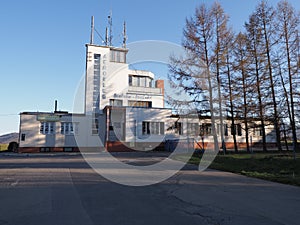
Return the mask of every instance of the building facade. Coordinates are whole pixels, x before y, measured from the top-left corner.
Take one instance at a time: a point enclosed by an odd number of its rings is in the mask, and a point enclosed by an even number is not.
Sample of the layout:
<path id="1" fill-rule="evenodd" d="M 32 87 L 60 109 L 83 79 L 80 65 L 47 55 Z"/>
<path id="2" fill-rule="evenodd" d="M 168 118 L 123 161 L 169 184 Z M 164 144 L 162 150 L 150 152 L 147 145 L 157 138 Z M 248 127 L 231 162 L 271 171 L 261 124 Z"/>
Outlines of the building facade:
<path id="1" fill-rule="evenodd" d="M 164 149 L 167 141 L 182 138 L 193 138 L 196 148 L 203 148 L 209 143 L 213 143 L 211 121 L 209 117 L 174 115 L 172 109 L 165 108 L 164 91 L 164 80 L 157 80 L 151 71 L 131 70 L 126 62 L 128 49 L 108 46 L 102 46 L 91 44 L 86 44 L 86 65 L 84 114 L 76 114 L 54 110 L 54 112 L 20 112 L 19 152 L 52 152 L 89 150 L 126 151 L 141 150 Z M 229 119 L 224 119 L 223 128 L 217 123 L 217 133 L 224 128 L 224 141 L 228 147 L 233 147 L 233 130 L 236 134 L 239 147 L 245 147 L 245 133 L 242 121 L 237 120 L 235 127 L 231 128 Z M 258 123 L 254 121 L 250 131 L 251 143 L 261 143 L 261 134 Z M 268 144 L 275 144 L 273 126 L 269 124 L 266 128 Z M 219 136 L 219 144 L 223 140 Z"/>

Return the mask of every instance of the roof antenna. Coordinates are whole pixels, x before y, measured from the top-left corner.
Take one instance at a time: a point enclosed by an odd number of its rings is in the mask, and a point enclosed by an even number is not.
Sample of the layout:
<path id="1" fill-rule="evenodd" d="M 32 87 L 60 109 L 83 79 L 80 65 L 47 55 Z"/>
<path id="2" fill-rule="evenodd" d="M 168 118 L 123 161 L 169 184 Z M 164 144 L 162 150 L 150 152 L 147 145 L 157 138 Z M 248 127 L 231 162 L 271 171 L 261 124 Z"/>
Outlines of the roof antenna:
<path id="1" fill-rule="evenodd" d="M 127 35 L 126 34 L 126 23 L 124 20 L 123 29 L 123 46 L 121 47 L 126 48 Z"/>
<path id="2" fill-rule="evenodd" d="M 112 37 L 113 39 L 112 30 L 112 11 L 110 11 L 110 13 L 108 17 L 109 32 L 108 42 L 109 46 L 112 46 Z"/>
<path id="3" fill-rule="evenodd" d="M 92 16 L 91 19 L 91 28 L 90 41 L 91 46 L 94 42 L 94 16 Z"/>
<path id="4" fill-rule="evenodd" d="M 108 42 L 109 37 L 108 36 L 108 29 L 106 26 L 105 39 L 105 45 L 108 46 L 109 45 Z"/>

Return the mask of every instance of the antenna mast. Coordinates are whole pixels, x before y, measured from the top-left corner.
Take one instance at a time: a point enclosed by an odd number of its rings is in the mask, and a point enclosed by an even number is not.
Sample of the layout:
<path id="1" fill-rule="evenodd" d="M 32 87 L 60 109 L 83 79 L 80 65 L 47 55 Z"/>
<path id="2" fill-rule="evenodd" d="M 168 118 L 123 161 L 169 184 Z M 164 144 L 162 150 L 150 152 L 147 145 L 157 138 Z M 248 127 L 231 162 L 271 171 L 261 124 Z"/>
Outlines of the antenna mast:
<path id="1" fill-rule="evenodd" d="M 109 46 L 112 46 L 112 37 L 113 39 L 112 30 L 112 11 L 110 11 L 110 15 L 108 17 L 109 33 L 108 42 Z"/>
<path id="2" fill-rule="evenodd" d="M 105 33 L 106 31 L 105 36 L 105 45 L 108 46 L 109 45 L 108 40 L 109 39 L 108 34 L 108 29 L 106 26 L 106 30 Z"/>
<path id="3" fill-rule="evenodd" d="M 91 19 L 91 29 L 90 40 L 90 44 L 93 44 L 94 42 L 94 29 L 95 31 L 94 26 L 94 16 L 92 16 Z"/>
<path id="4" fill-rule="evenodd" d="M 121 47 L 126 48 L 127 35 L 126 32 L 126 23 L 124 20 L 123 29 L 123 46 Z"/>

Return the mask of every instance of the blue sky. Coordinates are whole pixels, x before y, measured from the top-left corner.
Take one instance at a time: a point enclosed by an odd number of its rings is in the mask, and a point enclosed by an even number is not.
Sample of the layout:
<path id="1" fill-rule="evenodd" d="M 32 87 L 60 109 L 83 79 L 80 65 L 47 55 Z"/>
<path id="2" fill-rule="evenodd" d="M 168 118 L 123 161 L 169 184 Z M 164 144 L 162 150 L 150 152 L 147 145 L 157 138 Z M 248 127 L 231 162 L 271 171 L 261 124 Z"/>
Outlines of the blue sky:
<path id="1" fill-rule="evenodd" d="M 103 35 L 107 21 L 107 17 L 111 9 L 113 13 L 114 45 L 121 45 L 122 22 L 126 19 L 128 32 L 128 42 L 148 40 L 156 40 L 167 41 L 180 44 L 184 25 L 186 17 L 193 15 L 195 7 L 203 3 L 212 4 L 215 0 L 188 0 L 184 1 L 178 0 L 128 0 L 124 1 L 118 0 L 20 0 L 1 1 L 0 12 L 0 99 L 0 135 L 11 132 L 17 132 L 19 125 L 19 113 L 25 111 L 53 111 L 54 100 L 59 100 L 59 110 L 72 111 L 73 97 L 77 86 L 84 73 L 85 65 L 85 43 L 89 43 L 90 27 L 90 18 L 94 14 L 96 29 Z M 243 29 L 243 24 L 248 18 L 249 14 L 253 12 L 259 0 L 219 0 L 225 11 L 230 17 L 230 25 L 237 31 Z M 296 9 L 300 11 L 300 0 L 290 0 Z M 270 4 L 275 5 L 278 0 L 269 0 Z M 96 35 L 95 42 L 101 44 L 101 40 Z"/>

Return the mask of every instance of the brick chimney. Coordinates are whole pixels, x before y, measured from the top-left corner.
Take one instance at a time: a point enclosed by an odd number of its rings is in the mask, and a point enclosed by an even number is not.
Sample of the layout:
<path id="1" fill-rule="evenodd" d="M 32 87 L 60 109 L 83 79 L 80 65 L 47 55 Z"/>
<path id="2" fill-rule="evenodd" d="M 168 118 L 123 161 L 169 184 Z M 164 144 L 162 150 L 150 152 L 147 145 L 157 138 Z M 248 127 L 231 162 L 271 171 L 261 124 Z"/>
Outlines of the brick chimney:
<path id="1" fill-rule="evenodd" d="M 163 107 L 165 107 L 164 98 L 164 80 L 156 80 L 156 84 L 155 82 L 156 88 L 160 88 L 161 90 L 162 96 L 163 100 L 162 98 L 163 102 Z"/>

